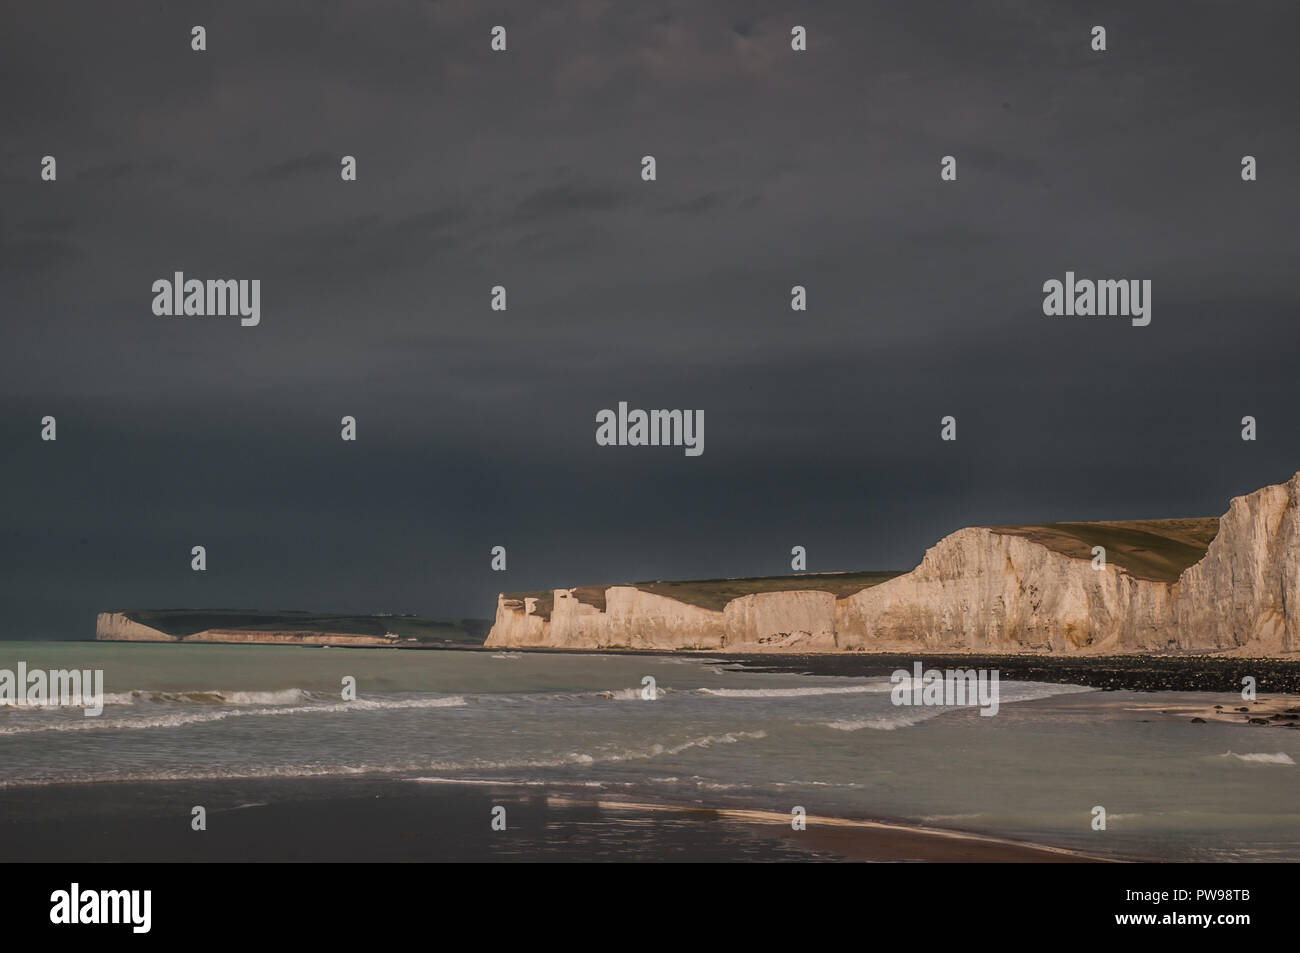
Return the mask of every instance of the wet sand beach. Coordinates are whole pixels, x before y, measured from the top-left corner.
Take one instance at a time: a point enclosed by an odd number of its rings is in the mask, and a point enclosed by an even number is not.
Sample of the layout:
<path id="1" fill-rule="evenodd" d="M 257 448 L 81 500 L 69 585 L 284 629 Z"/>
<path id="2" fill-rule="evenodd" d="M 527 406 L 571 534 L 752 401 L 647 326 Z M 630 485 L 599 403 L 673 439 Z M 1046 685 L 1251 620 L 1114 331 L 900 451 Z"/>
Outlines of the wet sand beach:
<path id="1" fill-rule="evenodd" d="M 967 833 L 915 828 L 902 824 L 809 816 L 806 831 L 793 831 L 788 815 L 771 812 L 610 799 L 574 790 L 552 791 L 376 778 L 302 778 L 247 781 L 114 783 L 0 790 L 0 840 L 12 862 L 178 861 L 183 862 L 274 861 L 700 861 L 795 861 L 799 860 L 1065 862 L 1090 859 L 1076 853 Z M 192 830 L 193 806 L 205 806 L 207 830 Z M 504 806 L 507 829 L 492 830 L 492 810 Z"/>

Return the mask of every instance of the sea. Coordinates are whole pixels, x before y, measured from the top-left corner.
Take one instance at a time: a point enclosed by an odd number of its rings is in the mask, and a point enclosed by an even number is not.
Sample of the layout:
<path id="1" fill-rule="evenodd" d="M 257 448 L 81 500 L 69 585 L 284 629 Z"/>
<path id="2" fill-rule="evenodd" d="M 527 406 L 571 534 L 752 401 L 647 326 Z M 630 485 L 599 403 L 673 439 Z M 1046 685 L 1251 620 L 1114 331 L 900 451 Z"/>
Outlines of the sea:
<path id="1" fill-rule="evenodd" d="M 273 781 L 350 780 L 430 790 L 443 785 L 534 793 L 569 792 L 580 798 L 868 820 L 985 834 L 1117 859 L 1300 861 L 1300 730 L 1202 722 L 1166 710 L 1211 705 L 1223 697 L 1196 693 L 1105 691 L 1074 685 L 1001 681 L 999 711 L 990 718 L 973 705 L 895 705 L 889 677 L 834 677 L 747 671 L 709 657 L 456 650 L 378 650 L 297 646 L 0 641 L 0 669 L 90 669 L 104 672 L 104 712 L 88 718 L 80 708 L 0 707 L 0 813 L 0 819 L 19 826 L 24 811 L 70 802 L 66 791 L 129 789 L 183 782 L 193 791 L 215 783 L 261 783 L 259 804 L 276 795 Z"/>

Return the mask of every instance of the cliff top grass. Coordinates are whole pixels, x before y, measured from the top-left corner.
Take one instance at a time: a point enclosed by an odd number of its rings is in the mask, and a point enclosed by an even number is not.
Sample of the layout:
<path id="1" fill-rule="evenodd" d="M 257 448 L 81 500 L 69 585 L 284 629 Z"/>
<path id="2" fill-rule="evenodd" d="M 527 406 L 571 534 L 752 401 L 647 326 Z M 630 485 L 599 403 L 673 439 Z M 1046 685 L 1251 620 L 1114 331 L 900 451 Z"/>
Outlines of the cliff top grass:
<path id="1" fill-rule="evenodd" d="M 333 615 L 309 612 L 206 609 L 166 609 L 162 610 L 129 610 L 122 613 L 131 620 L 181 638 L 211 629 L 259 632 L 290 631 L 327 632 L 381 637 L 390 632 L 403 640 L 413 638 L 420 642 L 482 644 L 490 625 L 488 620 L 465 619 L 449 620 L 399 615 Z"/>
<path id="2" fill-rule="evenodd" d="M 843 598 L 902 574 L 899 570 L 876 572 L 851 572 L 817 573 L 781 576 L 749 577 L 678 581 L 652 581 L 610 584 L 628 586 L 702 608 L 720 612 L 728 602 L 743 596 L 764 592 L 795 591 L 824 591 Z M 504 598 L 522 601 L 526 598 L 537 598 L 534 615 L 549 619 L 553 608 L 553 590 L 533 590 L 503 594 Z M 605 611 L 605 586 L 583 586 L 572 590 L 579 601 Z"/>
<path id="3" fill-rule="evenodd" d="M 1017 526 L 992 526 L 986 528 L 1000 534 L 1020 536 L 1067 556 L 1091 560 L 1093 546 L 1104 546 L 1107 562 L 1119 566 L 1137 578 L 1162 582 L 1174 582 L 1188 568 L 1201 560 L 1218 531 L 1219 518 L 1189 518 L 1183 519 L 1054 523 Z"/>

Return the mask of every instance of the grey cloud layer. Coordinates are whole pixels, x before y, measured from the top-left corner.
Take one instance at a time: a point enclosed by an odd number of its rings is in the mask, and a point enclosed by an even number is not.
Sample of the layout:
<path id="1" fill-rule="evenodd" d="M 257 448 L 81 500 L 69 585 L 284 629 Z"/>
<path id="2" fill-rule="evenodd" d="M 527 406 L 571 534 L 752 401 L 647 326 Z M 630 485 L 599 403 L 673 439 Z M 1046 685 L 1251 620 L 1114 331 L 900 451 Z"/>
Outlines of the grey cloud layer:
<path id="1" fill-rule="evenodd" d="M 0 379 L 6 493 L 0 591 L 20 634 L 84 635 L 95 608 L 176 603 L 485 614 L 497 589 L 629 578 L 782 572 L 791 544 L 808 546 L 811 568 L 907 568 L 938 535 L 962 523 L 1216 513 L 1227 498 L 1300 469 L 1289 408 L 1298 404 L 1296 254 L 1295 10 L 1284 4 L 813 3 L 590 3 L 308 2 L 179 9 L 141 3 L 11 6 L 0 42 L 0 291 L 8 359 Z M 1154 321 L 1148 329 L 1051 321 L 1041 315 L 1041 283 L 1066 271 L 1153 279 Z M 623 399 L 638 407 L 704 407 L 709 448 L 702 458 L 594 447 L 594 413 Z M 149 284 L 175 272 L 262 279 L 263 324 L 154 318 Z M 203 541 L 213 567 L 204 579 L 188 571 L 188 546 Z M 39 444 L 36 421 L 48 412 L 60 418 L 58 446 Z M 1092 55 L 1085 39 L 1093 22 L 1108 25 L 1111 51 Z M 1236 172 L 1242 153 L 1260 156 L 1260 182 L 1243 185 Z M 509 578 L 488 573 L 487 551 L 510 546 Z M 361 442 L 342 447 L 336 422 L 357 415 Z M 1244 413 L 1260 417 L 1260 443 L 1235 438 Z M 791 23 L 809 26 L 810 52 L 789 52 Z M 938 442 L 938 418 L 958 415 L 959 443 Z M 488 51 L 489 27 L 509 27 L 510 53 Z M 209 52 L 189 52 L 189 27 L 208 26 Z M 958 183 L 937 180 L 943 154 L 959 157 Z M 358 156 L 359 181 L 338 181 L 341 155 Z M 43 154 L 58 156 L 59 182 L 38 181 Z M 789 287 L 809 288 L 809 312 L 789 311 Z M 490 312 L 488 290 L 508 286 L 510 311 Z M 657 156 L 659 182 L 640 182 L 639 158 Z"/>

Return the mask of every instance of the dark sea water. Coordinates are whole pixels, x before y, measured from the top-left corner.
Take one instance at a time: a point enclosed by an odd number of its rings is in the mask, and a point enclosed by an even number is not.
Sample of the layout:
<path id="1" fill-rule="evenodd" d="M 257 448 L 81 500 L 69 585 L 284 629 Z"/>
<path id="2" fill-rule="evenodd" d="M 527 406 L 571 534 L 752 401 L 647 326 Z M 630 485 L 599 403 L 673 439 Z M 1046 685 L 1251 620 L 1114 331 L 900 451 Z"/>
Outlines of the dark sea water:
<path id="1" fill-rule="evenodd" d="M 13 837 L 26 824 L 30 850 L 59 830 L 110 860 L 142 842 L 164 855 L 188 857 L 190 807 L 202 804 L 225 834 L 200 849 L 229 859 L 267 855 L 337 859 L 389 856 L 464 858 L 666 856 L 686 848 L 713 858 L 780 859 L 793 849 L 721 818 L 702 839 L 697 815 L 619 809 L 618 800 L 698 807 L 865 818 L 982 832 L 1114 857 L 1300 860 L 1299 731 L 1189 722 L 1157 708 L 1212 703 L 1218 698 L 1188 693 L 1101 692 L 1074 686 L 1002 681 L 1000 712 L 984 718 L 972 707 L 908 707 L 892 704 L 889 680 L 740 672 L 700 658 L 244 646 L 0 642 L 0 667 L 102 669 L 106 704 L 98 718 L 73 710 L 0 708 L 0 821 Z M 506 807 L 510 835 L 493 840 L 488 818 L 494 805 Z M 1093 807 L 1106 807 L 1107 830 L 1092 829 Z M 356 679 L 356 701 L 340 697 L 344 677 Z M 654 700 L 643 697 L 646 676 L 655 681 Z M 267 845 L 275 830 L 297 835 Z"/>

